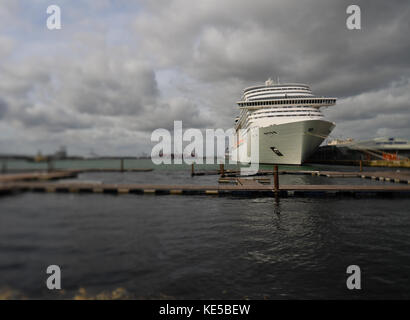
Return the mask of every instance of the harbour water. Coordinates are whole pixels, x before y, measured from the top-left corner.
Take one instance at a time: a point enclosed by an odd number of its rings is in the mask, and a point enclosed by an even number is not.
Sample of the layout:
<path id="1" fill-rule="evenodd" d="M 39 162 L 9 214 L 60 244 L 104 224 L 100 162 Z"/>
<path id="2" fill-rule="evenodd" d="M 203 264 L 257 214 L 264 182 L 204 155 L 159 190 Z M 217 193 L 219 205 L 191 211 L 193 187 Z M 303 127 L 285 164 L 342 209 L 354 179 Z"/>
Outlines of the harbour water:
<path id="1" fill-rule="evenodd" d="M 53 299 L 72 298 L 86 292 L 91 297 L 120 288 L 127 293 L 127 298 L 144 299 L 331 299 L 335 298 L 398 299 L 410 299 L 410 199 L 367 199 L 283 198 L 277 202 L 270 198 L 246 198 L 207 196 L 178 196 L 35 193 L 24 193 L 0 198 L 0 298 L 2 292 L 12 291 L 20 297 Z M 153 172 L 103 173 L 84 173 L 77 178 L 81 181 L 193 184 L 217 184 L 217 176 L 205 176 L 191 177 L 189 166 L 157 166 Z M 384 182 L 352 178 L 331 178 L 296 175 L 280 176 L 282 184 L 380 184 Z M 46 267 L 53 264 L 60 265 L 62 272 L 62 291 L 51 291 L 46 288 Z M 349 265 L 359 265 L 362 273 L 362 289 L 351 291 L 346 288 L 346 270 Z M 149 160 L 134 163 L 128 162 L 127 166 L 147 167 L 151 165 Z M 78 161 L 79 165 L 94 167 L 98 164 Z M 334 170 L 353 170 L 348 167 L 330 168 Z M 8 163 L 9 168 L 23 165 Z M 293 169 L 316 169 L 311 166 Z M 100 168 L 109 165 L 99 162 Z M 56 167 L 65 165 L 61 162 Z"/>

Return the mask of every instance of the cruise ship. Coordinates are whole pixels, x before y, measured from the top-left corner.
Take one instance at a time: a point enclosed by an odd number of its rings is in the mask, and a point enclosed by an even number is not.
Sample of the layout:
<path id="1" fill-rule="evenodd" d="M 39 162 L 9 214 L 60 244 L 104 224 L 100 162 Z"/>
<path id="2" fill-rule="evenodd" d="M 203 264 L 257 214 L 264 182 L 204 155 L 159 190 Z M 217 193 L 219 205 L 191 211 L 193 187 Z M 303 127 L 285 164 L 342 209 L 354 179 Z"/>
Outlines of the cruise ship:
<path id="1" fill-rule="evenodd" d="M 291 83 L 281 84 L 268 79 L 264 85 L 253 86 L 244 89 L 242 98 L 237 103 L 241 112 L 235 120 L 235 142 L 230 152 L 231 160 L 243 163 L 249 163 L 255 159 L 262 164 L 289 164 L 300 165 L 311 155 L 328 136 L 335 127 L 335 123 L 326 120 L 320 108 L 336 105 L 336 98 L 315 96 L 308 85 Z M 251 152 L 257 153 L 259 158 L 254 158 Z M 258 149 L 251 146 L 258 142 Z"/>

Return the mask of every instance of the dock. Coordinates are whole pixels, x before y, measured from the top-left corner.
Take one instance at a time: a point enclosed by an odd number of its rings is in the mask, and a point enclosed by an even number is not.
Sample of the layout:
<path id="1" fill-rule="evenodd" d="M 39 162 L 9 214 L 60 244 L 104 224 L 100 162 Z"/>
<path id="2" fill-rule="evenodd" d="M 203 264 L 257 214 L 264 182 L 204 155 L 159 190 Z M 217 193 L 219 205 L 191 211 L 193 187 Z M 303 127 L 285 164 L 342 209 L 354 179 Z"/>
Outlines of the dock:
<path id="1" fill-rule="evenodd" d="M 357 177 L 365 179 L 370 179 L 374 180 L 391 182 L 400 183 L 410 184 L 410 171 L 395 172 L 387 171 L 371 172 L 373 171 L 363 172 L 343 172 L 323 171 L 319 171 L 313 174 L 319 176 L 325 176 L 330 178 L 335 177 L 339 178 L 348 177 Z"/>
<path id="2" fill-rule="evenodd" d="M 294 196 L 295 197 L 364 197 L 410 197 L 410 185 L 392 185 L 384 186 L 372 185 L 368 186 L 358 185 L 281 185 L 278 191 L 275 190 L 273 185 L 266 185 L 256 182 L 245 183 L 241 185 L 165 185 L 143 184 L 107 184 L 103 183 L 61 182 L 26 182 L 22 181 L 3 184 L 0 185 L 0 194 L 10 194 L 24 192 L 67 193 L 86 193 L 109 194 L 174 195 L 216 195 L 246 196 L 271 197 L 275 196 L 286 197 Z"/>
<path id="3" fill-rule="evenodd" d="M 18 173 L 6 174 L 0 174 L 0 183 L 5 183 L 19 181 L 34 181 L 55 180 L 67 178 L 73 178 L 77 177 L 78 172 L 72 170 L 67 171 L 45 172 Z"/>
<path id="4" fill-rule="evenodd" d="M 69 178 L 76 178 L 80 173 L 91 172 L 149 172 L 154 170 L 150 168 L 146 169 L 105 169 L 93 168 L 89 169 L 85 168 L 85 169 L 56 170 L 51 172 L 43 171 L 38 172 L 16 173 L 0 174 L 0 183 L 10 182 L 17 181 L 34 181 L 55 180 Z"/>
<path id="5" fill-rule="evenodd" d="M 274 171 L 263 171 L 260 176 L 243 177 L 239 176 L 233 177 L 221 175 L 216 185 L 179 185 L 169 184 L 165 185 L 151 184 L 109 184 L 96 182 L 66 181 L 60 179 L 72 178 L 83 172 L 105 172 L 113 170 L 87 169 L 50 172 L 10 174 L 0 174 L 0 196 L 25 192 L 63 193 L 128 194 L 153 195 L 198 195 L 260 197 L 351 197 L 355 198 L 368 197 L 410 197 L 410 172 L 343 172 L 321 171 L 292 171 L 288 174 L 305 174 L 329 177 L 354 177 L 393 182 L 392 184 L 368 185 L 300 185 L 279 185 L 275 188 L 270 179 L 262 176 Z M 138 169 L 142 172 L 149 171 L 153 169 Z M 287 174 L 282 170 L 281 174 Z"/>
<path id="6" fill-rule="evenodd" d="M 365 172 L 361 171 L 329 171 L 307 170 L 279 170 L 278 173 L 280 175 L 306 175 L 319 176 L 331 178 L 359 178 L 390 182 L 399 183 L 410 184 L 410 170 L 402 171 L 399 172 L 395 171 L 369 171 Z M 226 170 L 222 173 L 228 178 L 240 177 L 240 170 Z M 220 175 L 222 171 L 216 170 L 209 171 L 204 171 L 194 172 L 193 176 L 198 175 Z M 253 177 L 271 175 L 273 175 L 273 170 L 259 170 L 257 174 L 251 176 Z M 223 183 L 223 179 L 221 179 Z"/>

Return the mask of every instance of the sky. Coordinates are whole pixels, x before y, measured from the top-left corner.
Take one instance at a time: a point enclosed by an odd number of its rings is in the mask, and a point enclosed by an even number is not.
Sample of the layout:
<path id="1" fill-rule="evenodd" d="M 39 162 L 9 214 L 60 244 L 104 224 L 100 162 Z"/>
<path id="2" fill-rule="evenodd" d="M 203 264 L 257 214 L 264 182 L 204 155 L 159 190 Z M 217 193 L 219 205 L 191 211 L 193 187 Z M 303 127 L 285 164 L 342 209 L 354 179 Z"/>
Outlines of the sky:
<path id="1" fill-rule="evenodd" d="M 251 1 L 233 0 L 152 0 L 148 1 L 116 0 L 0 0 L 0 154 L 33 154 L 40 150 L 47 155 L 64 145 L 71 155 L 139 155 L 144 152 L 149 154 L 153 145 L 150 139 L 152 131 L 158 128 L 172 129 L 174 120 L 182 120 L 184 129 L 231 128 L 238 111 L 237 103 L 245 87 L 263 83 L 270 77 L 285 82 L 309 84 L 316 95 L 339 98 L 336 105 L 323 110 L 326 117 L 337 124 L 331 136 L 337 138 L 371 139 L 377 137 L 410 137 L 410 2 L 406 0 L 348 0 L 303 0 L 255 0 Z M 351 3 L 361 7 L 361 30 L 349 30 L 346 26 L 346 9 Z M 54 4 L 61 8 L 62 29 L 47 30 L 47 7 Z"/>

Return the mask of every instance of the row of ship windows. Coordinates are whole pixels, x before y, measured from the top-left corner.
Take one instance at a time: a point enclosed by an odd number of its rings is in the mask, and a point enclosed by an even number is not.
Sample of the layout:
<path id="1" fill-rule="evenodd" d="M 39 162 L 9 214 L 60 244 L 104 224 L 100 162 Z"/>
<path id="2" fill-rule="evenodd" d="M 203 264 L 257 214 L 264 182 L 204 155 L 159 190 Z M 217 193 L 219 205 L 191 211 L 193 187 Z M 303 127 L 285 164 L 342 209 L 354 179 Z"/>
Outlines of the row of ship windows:
<path id="1" fill-rule="evenodd" d="M 289 109 L 291 108 L 293 110 L 277 110 L 257 111 L 253 113 L 252 113 L 248 111 L 241 114 L 237 122 L 241 122 L 243 118 L 247 116 L 248 117 L 255 118 L 254 114 L 255 115 L 273 114 L 286 112 L 288 113 L 292 112 L 293 113 L 308 112 L 311 114 L 322 115 L 322 113 L 321 112 L 317 110 L 313 110 L 308 107 L 309 106 L 283 106 L 280 108 L 285 109 Z M 309 109 L 300 109 L 302 108 L 309 108 Z"/>
<path id="2" fill-rule="evenodd" d="M 314 115 L 318 115 L 322 116 L 322 114 L 321 112 L 317 112 L 306 110 L 305 111 L 305 113 L 298 113 L 289 114 L 289 116 L 298 116 L 302 114 L 305 114 L 307 112 L 310 114 Z M 273 116 L 280 116 L 280 115 L 275 113 L 271 113 L 267 115 L 253 115 L 249 117 L 251 119 L 265 117 L 272 115 Z M 285 112 L 284 110 L 283 112 Z"/>
<path id="3" fill-rule="evenodd" d="M 251 106 L 273 105 L 290 104 L 328 104 L 333 103 L 337 100 L 333 99 L 317 99 L 313 100 L 288 100 L 268 101 L 257 101 L 253 102 L 239 103 L 240 105 Z"/>
<path id="4" fill-rule="evenodd" d="M 239 101 L 238 104 L 244 105 L 245 101 L 247 102 L 251 102 L 255 101 L 258 102 L 275 101 L 280 99 L 305 99 L 310 98 L 315 96 L 311 95 L 299 95 L 287 96 L 285 93 L 285 97 L 259 97 L 258 99 L 252 100 L 248 99 Z M 302 101 L 300 100 L 298 100 L 298 103 L 302 103 Z M 288 101 L 290 100 L 285 100 Z"/>
<path id="5" fill-rule="evenodd" d="M 266 92 L 264 93 L 255 93 L 247 94 L 247 97 L 248 99 L 253 97 L 258 96 L 270 94 L 281 95 L 285 95 L 285 99 L 288 93 L 282 94 L 284 93 L 276 93 Z M 288 94 L 293 93 L 291 94 L 296 93 L 301 93 L 303 94 L 307 92 L 301 91 L 296 91 L 296 90 L 291 92 Z"/>
<path id="6" fill-rule="evenodd" d="M 301 114 L 286 114 L 282 115 L 278 114 L 265 115 L 261 116 L 253 116 L 249 118 L 250 120 L 255 119 L 267 117 L 286 116 L 302 116 L 307 114 L 305 113 Z M 324 116 L 320 113 L 308 113 L 309 115 L 316 116 Z"/>
<path id="7" fill-rule="evenodd" d="M 302 108 L 312 108 L 312 107 L 300 105 L 296 105 L 298 106 L 286 106 L 276 107 L 271 109 L 267 109 L 269 110 L 276 111 L 276 109 L 285 109 L 289 108 L 294 109 L 299 108 L 297 109 Z M 264 111 L 255 111 L 258 112 L 266 112 Z"/>
<path id="8" fill-rule="evenodd" d="M 247 94 L 253 93 L 257 92 L 272 91 L 279 91 L 296 90 L 302 90 L 309 91 L 310 93 L 310 89 L 301 87 L 296 87 L 298 88 L 271 88 L 255 90 L 251 90 L 244 93 Z"/>
<path id="9" fill-rule="evenodd" d="M 317 114 L 309 113 L 305 114 L 307 113 L 303 114 L 298 114 L 296 115 L 292 114 L 278 115 L 271 115 L 258 117 L 254 117 L 254 119 L 258 118 L 271 117 L 286 117 L 303 116 L 314 116 Z"/>
<path id="10" fill-rule="evenodd" d="M 320 111 L 309 109 L 301 109 L 299 110 L 278 110 L 262 111 L 258 111 L 252 114 L 249 111 L 245 113 L 240 117 L 239 122 L 242 122 L 242 120 L 246 115 L 248 118 L 247 122 L 251 119 L 261 118 L 266 117 L 287 116 L 302 116 L 311 115 L 322 116 L 322 114 Z M 294 113 L 292 114 L 280 115 L 276 113 L 286 113 L 284 112 L 289 113 Z M 305 114 L 301 114 L 301 112 L 308 112 L 309 114 L 303 113 Z M 282 107 L 285 108 L 295 108 L 293 107 Z M 301 108 L 304 106 L 299 106 L 296 108 Z"/>
<path id="11" fill-rule="evenodd" d="M 301 117 L 306 116 L 321 116 L 323 115 L 319 115 L 308 113 L 306 114 L 302 114 L 292 115 L 288 114 L 282 115 L 273 115 L 257 117 L 252 118 L 247 120 L 245 127 L 248 125 L 250 120 L 258 119 L 259 118 L 276 117 L 293 117 L 297 116 Z"/>
<path id="12" fill-rule="evenodd" d="M 315 113 L 321 113 L 320 111 L 316 110 L 315 110 L 308 108 L 309 109 L 292 110 L 278 110 L 260 111 L 255 112 L 252 114 L 256 115 L 269 113 L 286 112 L 304 112 L 306 111 Z"/>
<path id="13" fill-rule="evenodd" d="M 297 116 L 301 117 L 308 116 L 318 116 L 322 117 L 322 115 L 317 115 L 309 113 L 305 114 L 301 114 L 293 115 L 288 114 L 282 115 L 276 115 L 264 116 L 251 118 L 247 120 L 244 127 L 248 127 L 250 121 L 258 118 L 277 117 L 293 117 Z"/>

